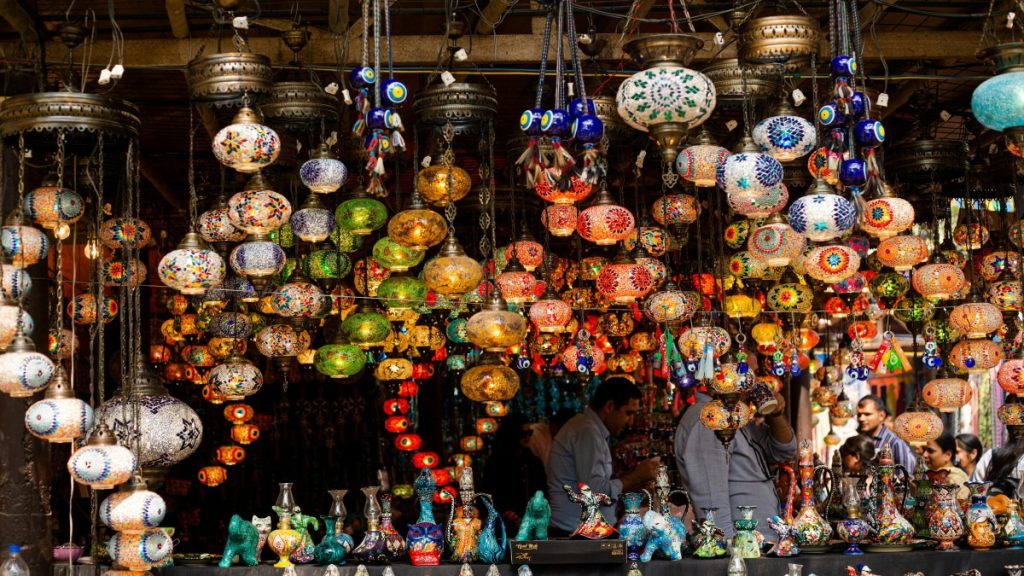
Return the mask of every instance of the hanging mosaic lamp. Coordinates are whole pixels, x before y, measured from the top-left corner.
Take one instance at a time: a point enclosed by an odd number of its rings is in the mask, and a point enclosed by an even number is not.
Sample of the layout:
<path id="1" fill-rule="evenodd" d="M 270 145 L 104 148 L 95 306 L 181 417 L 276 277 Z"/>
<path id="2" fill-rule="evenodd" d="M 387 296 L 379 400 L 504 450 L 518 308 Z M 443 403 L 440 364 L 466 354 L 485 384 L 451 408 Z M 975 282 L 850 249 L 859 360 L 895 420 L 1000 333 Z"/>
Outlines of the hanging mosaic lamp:
<path id="1" fill-rule="evenodd" d="M 596 286 L 599 293 L 617 303 L 629 303 L 644 297 L 655 287 L 653 278 L 648 270 L 625 251 L 624 247 L 621 247 L 614 260 L 601 268 L 596 281 Z"/>
<path id="2" fill-rule="evenodd" d="M 954 229 L 952 237 L 956 246 L 963 250 L 980 250 L 990 239 L 990 233 L 987 227 L 981 224 L 975 223 L 965 223 L 959 225 Z"/>
<path id="3" fill-rule="evenodd" d="M 808 240 L 815 242 L 826 242 L 837 238 L 853 228 L 857 217 L 856 210 L 850 201 L 834 192 L 820 177 L 808 190 L 806 194 L 795 201 L 789 208 L 789 223 L 793 230 L 806 236 Z"/>
<path id="4" fill-rule="evenodd" d="M 448 238 L 436 257 L 425 264 L 423 270 L 423 279 L 428 289 L 445 296 L 460 296 L 469 292 L 478 286 L 483 279 L 483 269 L 477 261 L 467 256 L 453 233 Z"/>
<path id="5" fill-rule="evenodd" d="M 885 239 L 879 245 L 875 253 L 880 263 L 891 267 L 897 271 L 906 271 L 926 260 L 929 254 L 927 244 L 923 238 L 913 235 L 900 235 Z"/>
<path id="6" fill-rule="evenodd" d="M 861 224 L 862 229 L 868 234 L 882 240 L 901 234 L 910 228 L 914 224 L 915 213 L 913 205 L 909 202 L 897 196 L 892 186 L 885 184 L 878 198 L 868 201 L 864 209 Z"/>
<path id="7" fill-rule="evenodd" d="M 345 319 L 341 325 L 341 329 L 352 343 L 364 349 L 380 345 L 384 343 L 390 333 L 390 324 L 387 318 L 365 302 L 360 304 L 356 311 Z"/>
<path id="8" fill-rule="evenodd" d="M 700 203 L 694 196 L 686 194 L 668 194 L 656 199 L 651 208 L 651 215 L 660 225 L 672 228 L 689 225 L 696 221 L 701 211 Z"/>
<path id="9" fill-rule="evenodd" d="M 505 301 L 514 304 L 520 304 L 536 300 L 536 291 L 537 280 L 531 272 L 527 271 L 519 262 L 518 258 L 513 254 L 512 258 L 501 272 L 495 279 L 495 284 Z"/>
<path id="10" fill-rule="evenodd" d="M 816 127 L 808 120 L 796 115 L 795 110 L 784 100 L 775 111 L 775 115 L 767 118 L 758 123 L 752 130 L 752 137 L 762 153 L 768 154 L 780 162 L 787 162 L 795 160 L 808 154 L 816 147 Z"/>
<path id="11" fill-rule="evenodd" d="M 807 239 L 789 226 L 782 214 L 775 213 L 761 226 L 752 232 L 748 241 L 748 249 L 752 255 L 763 260 L 771 267 L 780 267 L 788 265 L 790 261 L 802 254 Z"/>
<path id="12" fill-rule="evenodd" d="M 730 154 L 728 150 L 715 144 L 709 132 L 702 128 L 698 140 L 698 144 L 683 149 L 678 155 L 675 161 L 675 169 L 679 176 L 699 187 L 715 187 L 718 168 Z"/>
<path id="13" fill-rule="evenodd" d="M 645 314 L 653 321 L 657 323 L 681 322 L 689 319 L 702 305 L 702 299 L 696 292 L 680 290 L 678 286 L 671 280 L 660 290 L 652 294 L 645 301 L 643 307 Z"/>
<path id="14" fill-rule="evenodd" d="M 246 277 L 251 281 L 264 281 L 284 270 L 287 258 L 283 249 L 264 234 L 256 234 L 248 236 L 246 242 L 235 247 L 230 254 L 229 259 L 232 270 L 239 275 Z M 247 292 L 236 292 L 243 295 Z"/>
<path id="15" fill-rule="evenodd" d="M 807 275 L 819 281 L 829 284 L 841 282 L 858 271 L 861 263 L 861 259 L 857 252 L 852 248 L 843 244 L 833 243 L 811 248 L 803 258 L 804 269 Z"/>
<path id="16" fill-rule="evenodd" d="M 260 124 L 260 116 L 252 109 L 245 105 L 235 116 L 232 123 L 219 131 L 213 138 L 212 147 L 214 155 L 220 163 L 241 173 L 252 173 L 257 172 L 275 162 L 280 152 L 281 142 L 276 132 L 267 126 Z"/>
<path id="17" fill-rule="evenodd" d="M 141 249 L 147 245 L 152 240 L 152 231 L 148 224 L 140 219 L 124 217 L 107 219 L 102 223 L 99 237 L 102 244 L 107 248 L 113 250 L 126 249 L 124 250 Z"/>
<path id="18" fill-rule="evenodd" d="M 806 313 L 811 310 L 814 298 L 813 290 L 801 283 L 787 271 L 780 282 L 771 288 L 766 295 L 766 301 L 769 309 L 775 312 L 791 312 Z"/>
<path id="19" fill-rule="evenodd" d="M 998 419 L 1013 433 L 1019 437 L 1021 430 L 1024 429 L 1024 405 L 1018 397 L 1011 396 L 1007 398 L 1005 403 L 998 409 L 997 414 Z"/>
<path id="20" fill-rule="evenodd" d="M 477 402 L 503 402 L 514 398 L 519 388 L 520 380 L 516 371 L 510 368 L 503 363 L 501 356 L 495 353 L 488 352 L 483 355 L 478 363 L 463 374 L 460 381 L 460 387 L 464 395 L 471 400 Z"/>
<path id="21" fill-rule="evenodd" d="M 759 152 L 757 146 L 750 137 L 744 136 L 737 148 L 737 152 L 727 158 L 719 165 L 716 177 L 716 182 L 719 188 L 727 194 L 735 194 L 747 196 L 763 196 L 771 193 L 773 188 L 783 182 L 784 170 L 779 161 L 766 154 Z"/>
<path id="22" fill-rule="evenodd" d="M 423 251 L 442 242 L 448 233 L 448 227 L 443 217 L 438 213 L 428 208 L 419 193 L 414 190 L 407 209 L 397 214 L 390 219 L 387 226 L 388 237 L 398 244 L 414 250 Z"/>
<path id="23" fill-rule="evenodd" d="M 322 203 L 318 194 L 309 195 L 303 202 L 299 210 L 295 211 L 291 216 L 290 222 L 293 233 L 302 241 L 313 244 L 327 240 L 335 226 L 334 215 Z"/>
<path id="24" fill-rule="evenodd" d="M 209 373 L 207 383 L 223 396 L 226 401 L 238 401 L 254 394 L 262 388 L 264 380 L 263 375 L 259 368 L 243 357 L 238 355 L 232 355 L 225 362 L 214 367 Z"/>
<path id="25" fill-rule="evenodd" d="M 89 404 L 75 396 L 62 366 L 57 365 L 55 373 L 46 390 L 44 399 L 32 404 L 25 413 L 25 427 L 31 434 L 52 443 L 67 443 L 84 436 L 93 426 L 94 416 L 92 408 Z"/>
<path id="26" fill-rule="evenodd" d="M 4 299 L 14 302 L 24 299 L 29 293 L 32 287 L 32 281 L 30 273 L 23 269 L 10 266 L 4 266 L 0 272 L 0 295 Z"/>
<path id="27" fill-rule="evenodd" d="M 30 338 L 21 331 L 13 340 L 4 353 L 0 354 L 0 391 L 16 398 L 23 398 L 28 397 L 42 390 L 49 384 L 55 373 L 55 366 L 52 360 L 46 355 L 35 351 L 35 346 Z"/>
<path id="28" fill-rule="evenodd" d="M 334 287 L 338 281 L 351 273 L 352 269 L 352 263 L 348 256 L 337 250 L 328 247 L 315 250 L 301 259 L 300 268 L 308 278 L 326 289 Z"/>
<path id="29" fill-rule="evenodd" d="M 1019 358 L 1005 360 L 1000 366 L 996 376 L 997 382 L 1006 394 L 1011 395 L 1024 395 L 1024 359 Z"/>
<path id="30" fill-rule="evenodd" d="M 204 240 L 211 243 L 235 243 L 243 241 L 247 233 L 233 224 L 230 215 L 230 209 L 225 198 L 221 195 L 210 209 L 200 214 L 198 222 L 198 229 Z"/>
<path id="31" fill-rule="evenodd" d="M 996 75 L 989 78 L 976 87 L 972 95 L 971 110 L 975 118 L 985 127 L 1005 134 L 1009 151 L 1017 157 L 1024 155 L 1024 47 L 1018 42 L 995 45 L 979 53 L 980 57 L 993 63 Z"/>
<path id="32" fill-rule="evenodd" d="M 310 345 L 311 338 L 308 332 L 294 327 L 289 324 L 278 323 L 268 325 L 256 333 L 254 338 L 257 349 L 262 355 L 272 359 L 289 358 L 294 357 L 308 349 Z"/>
<path id="33" fill-rule="evenodd" d="M 288 222 L 292 214 L 291 204 L 284 196 L 270 188 L 269 183 L 264 180 L 261 173 L 256 172 L 247 183 L 244 190 L 233 195 L 228 201 L 228 215 L 234 226 L 251 234 L 264 234 L 278 229 Z"/>
<path id="34" fill-rule="evenodd" d="M 672 241 L 667 231 L 660 227 L 651 225 L 649 218 L 646 214 L 642 217 L 640 226 L 625 239 L 624 243 L 627 250 L 632 251 L 638 246 L 642 247 L 647 253 L 656 258 L 661 258 L 668 251 L 669 245 Z"/>
<path id="35" fill-rule="evenodd" d="M 953 308 L 949 316 L 950 325 L 967 338 L 983 338 L 987 335 L 997 330 L 1003 325 L 1002 314 L 996 306 L 990 303 L 979 301 L 976 297 L 975 301 L 961 304 Z"/>
<path id="36" fill-rule="evenodd" d="M 552 236 L 559 237 L 567 237 L 571 236 L 575 233 L 578 220 L 578 210 L 574 205 L 555 204 L 545 207 L 541 215 L 541 222 L 548 230 Z"/>
<path id="37" fill-rule="evenodd" d="M 542 297 L 530 306 L 529 313 L 531 321 L 540 333 L 552 333 L 564 331 L 572 318 L 572 308 L 555 293 L 549 282 Z"/>
<path id="38" fill-rule="evenodd" d="M 950 364 L 962 371 L 970 373 L 983 373 L 997 366 L 1004 358 L 1003 348 L 998 344 L 987 338 L 961 340 L 955 344 L 949 353 L 949 360 Z"/>
<path id="39" fill-rule="evenodd" d="M 944 427 L 941 419 L 934 411 L 920 403 L 920 400 L 915 400 L 908 409 L 896 417 L 894 424 L 894 432 L 903 440 L 912 446 L 923 446 L 936 439 L 942 434 Z"/>
<path id="40" fill-rule="evenodd" d="M 418 265 L 422 262 L 425 256 L 425 251 L 411 248 L 397 242 L 388 236 L 383 236 L 373 245 L 372 256 L 376 261 L 393 272 L 402 272 Z"/>
<path id="41" fill-rule="evenodd" d="M 916 330 L 920 329 L 924 323 L 932 319 L 935 313 L 935 307 L 931 301 L 919 296 L 910 295 L 899 299 L 892 306 L 892 316 Z"/>
<path id="42" fill-rule="evenodd" d="M 528 228 L 524 225 L 521 229 L 520 233 L 516 240 L 503 250 L 504 257 L 509 260 L 514 252 L 515 257 L 527 272 L 534 272 L 543 262 L 545 254 L 543 246 L 535 240 Z"/>
<path id="43" fill-rule="evenodd" d="M 75 480 L 96 490 L 110 489 L 129 480 L 136 467 L 136 458 L 130 449 L 118 444 L 115 435 L 106 424 L 100 422 L 93 430 L 86 445 L 75 451 L 69 459 L 67 465 L 68 471 Z"/>
<path id="44" fill-rule="evenodd" d="M 348 176 L 348 170 L 344 163 L 335 157 L 326 143 L 321 143 L 319 147 L 310 153 L 310 159 L 303 163 L 299 171 L 299 175 L 302 182 L 311 192 L 322 194 L 333 193 L 340 189 L 346 181 Z"/>
<path id="45" fill-rule="evenodd" d="M 166 503 L 160 495 L 147 489 L 146 482 L 137 476 L 128 490 L 119 491 L 109 496 L 101 502 L 98 508 L 98 517 L 105 525 L 113 530 L 127 534 L 139 534 L 151 529 L 157 528 L 163 520 L 167 510 Z"/>
<path id="46" fill-rule="evenodd" d="M 919 267 L 914 270 L 911 280 L 913 288 L 924 297 L 935 302 L 948 299 L 965 287 L 966 279 L 964 272 L 957 266 L 936 261 Z"/>
<path id="47" fill-rule="evenodd" d="M 208 247 L 196 231 L 188 231 L 176 249 L 166 254 L 161 260 L 158 266 L 158 275 L 165 285 L 186 295 L 194 295 L 203 294 L 209 289 L 222 283 L 226 274 L 226 266 L 221 256 Z"/>
<path id="48" fill-rule="evenodd" d="M 1016 312 L 1021 308 L 1024 292 L 1024 287 L 1020 281 L 998 281 L 989 286 L 988 291 L 988 300 L 1004 312 Z"/>
<path id="49" fill-rule="evenodd" d="M 623 241 L 632 233 L 635 227 L 635 221 L 632 212 L 622 206 L 616 204 L 607 188 L 603 187 L 592 205 L 579 213 L 576 229 L 583 239 L 598 245 L 613 245 Z"/>
<path id="50" fill-rule="evenodd" d="M 753 297 L 741 292 L 732 292 L 725 295 L 723 306 L 723 311 L 729 318 L 753 318 L 759 315 L 762 310 L 762 305 L 760 301 Z"/>
<path id="51" fill-rule="evenodd" d="M 317 349 L 313 364 L 316 370 L 322 374 L 335 379 L 349 378 L 355 376 L 361 372 L 367 363 L 367 353 L 358 346 L 350 343 L 343 329 L 339 329 L 331 342 Z"/>
<path id="52" fill-rule="evenodd" d="M 24 215 L 45 228 L 54 230 L 61 225 L 70 225 L 76 223 L 84 215 L 85 205 L 83 198 L 75 191 L 58 186 L 58 178 L 56 172 L 49 172 L 40 186 L 26 193 L 24 199 Z"/>
<path id="53" fill-rule="evenodd" d="M 783 182 L 773 187 L 764 193 L 755 194 L 740 192 L 734 192 L 726 195 L 730 208 L 735 212 L 750 219 L 760 219 L 781 211 L 787 205 L 789 198 L 788 186 Z"/>
<path id="54" fill-rule="evenodd" d="M 454 165 L 450 167 L 443 164 L 435 164 L 420 170 L 416 177 L 415 185 L 416 189 L 424 200 L 433 206 L 444 207 L 451 202 L 457 202 L 463 198 L 469 193 L 471 186 L 471 178 L 468 172 L 462 168 Z"/>
<path id="55" fill-rule="evenodd" d="M 954 412 L 971 401 L 973 394 L 973 389 L 968 381 L 960 378 L 938 378 L 927 382 L 922 391 L 922 397 L 926 404 L 939 411 L 948 413 Z"/>
<path id="56" fill-rule="evenodd" d="M 424 282 L 417 277 L 402 273 L 398 273 L 390 276 L 381 283 L 377 290 L 377 297 L 382 300 L 389 310 L 400 309 L 412 309 L 422 305 L 427 298 L 428 292 Z"/>
<path id="57" fill-rule="evenodd" d="M 122 532 L 116 533 L 106 544 L 106 548 L 110 556 L 111 560 L 131 573 L 143 573 L 155 566 L 162 564 L 171 557 L 173 549 L 173 543 L 171 538 L 165 530 L 158 528 L 135 534 Z"/>
<path id="58" fill-rule="evenodd" d="M 528 326 L 525 318 L 518 313 L 509 311 L 506 303 L 497 292 L 492 292 L 491 296 L 485 303 L 481 310 L 470 317 L 466 325 L 467 338 L 476 346 L 487 351 L 500 352 L 521 343 L 526 335 Z"/>
<path id="59" fill-rule="evenodd" d="M 767 262 L 759 258 L 755 258 L 749 251 L 743 250 L 734 254 L 729 258 L 728 267 L 729 273 L 736 278 L 741 280 L 748 279 L 759 279 L 764 275 L 768 268 Z"/>
<path id="60" fill-rule="evenodd" d="M 340 203 L 335 212 L 335 219 L 338 227 L 360 236 L 366 236 L 384 226 L 388 219 L 386 206 L 380 201 L 369 196 L 364 187 L 357 187 L 349 198 Z"/>
<path id="61" fill-rule="evenodd" d="M 10 223 L 0 229 L 0 248 L 2 248 L 2 254 L 12 266 L 19 268 L 26 268 L 46 259 L 49 247 L 49 241 L 43 232 L 33 227 Z"/>
<path id="62" fill-rule="evenodd" d="M 712 115 L 716 104 L 715 85 L 703 74 L 685 67 L 703 45 L 703 41 L 696 37 L 682 34 L 657 34 L 635 38 L 623 46 L 623 50 L 645 69 L 632 75 L 621 84 L 616 95 L 616 103 L 619 116 L 628 124 L 641 131 L 648 132 L 657 143 L 666 163 L 674 163 L 678 154 L 678 146 L 684 142 L 689 129 L 700 125 Z"/>

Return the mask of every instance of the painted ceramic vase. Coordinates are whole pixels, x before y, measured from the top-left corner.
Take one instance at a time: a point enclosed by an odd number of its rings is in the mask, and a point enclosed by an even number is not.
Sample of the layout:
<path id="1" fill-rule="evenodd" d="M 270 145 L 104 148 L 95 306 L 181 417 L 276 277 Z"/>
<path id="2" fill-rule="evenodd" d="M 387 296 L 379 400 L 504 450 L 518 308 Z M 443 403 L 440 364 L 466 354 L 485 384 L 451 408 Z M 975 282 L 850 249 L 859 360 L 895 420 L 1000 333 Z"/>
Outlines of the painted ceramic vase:
<path id="1" fill-rule="evenodd" d="M 761 555 L 761 546 L 764 541 L 764 537 L 756 528 L 758 522 L 753 516 L 756 506 L 736 506 L 740 513 L 740 518 L 734 520 L 734 524 L 736 531 L 733 542 L 733 544 L 737 549 L 740 556 L 746 559 L 759 558 Z"/>
<path id="2" fill-rule="evenodd" d="M 315 545 L 312 539 L 310 525 L 315 529 L 319 529 L 319 522 L 315 517 L 299 513 L 297 507 L 295 512 L 292 516 L 291 520 L 292 524 L 300 535 L 299 542 L 299 546 L 289 555 L 289 559 L 295 564 L 309 564 L 315 560 Z"/>
<path id="3" fill-rule="evenodd" d="M 405 540 L 394 528 L 392 522 L 391 494 L 385 494 L 381 496 L 381 532 L 383 533 L 385 541 L 385 547 L 389 558 L 393 560 L 399 559 L 405 556 Z"/>
<path id="4" fill-rule="evenodd" d="M 696 524 L 694 538 L 694 557 L 707 559 L 724 557 L 727 552 L 727 541 L 723 531 L 715 523 L 714 514 L 718 508 L 703 508 L 704 520 Z"/>
<path id="5" fill-rule="evenodd" d="M 805 442 L 801 447 L 801 461 L 799 465 L 799 475 L 802 501 L 800 509 L 793 521 L 798 545 L 802 548 L 825 545 L 827 544 L 832 533 L 832 527 L 821 515 L 818 511 L 814 480 L 815 472 L 810 445 Z M 827 476 L 831 476 L 831 471 L 826 470 Z"/>
<path id="6" fill-rule="evenodd" d="M 1000 545 L 1010 548 L 1018 549 L 1024 547 L 1024 524 L 1019 513 L 1017 501 L 1011 499 L 1008 505 L 1007 516 L 999 534 Z"/>
<path id="7" fill-rule="evenodd" d="M 638 560 L 647 540 L 647 534 L 640 511 L 643 500 L 643 493 L 637 492 L 630 492 L 622 495 L 625 511 L 619 526 L 620 537 L 626 542 L 626 549 L 627 559 L 631 561 Z"/>
<path id="8" fill-rule="evenodd" d="M 268 544 L 273 552 L 278 555 L 279 559 L 273 566 L 277 568 L 285 568 L 294 566 L 289 558 L 292 553 L 299 548 L 301 541 L 301 536 L 299 532 L 291 528 L 290 520 L 287 516 L 283 516 L 280 521 L 278 528 L 270 533 L 268 537 Z"/>
<path id="9" fill-rule="evenodd" d="M 968 544 L 973 548 L 979 550 L 986 550 L 994 546 L 996 541 L 996 518 L 986 499 L 986 494 L 991 482 L 969 482 L 965 484 L 971 491 L 971 501 L 966 515 L 968 530 Z"/>
<path id="10" fill-rule="evenodd" d="M 897 467 L 894 463 L 891 447 L 887 445 L 882 448 L 878 469 L 882 493 L 877 519 L 878 526 L 876 536 L 878 542 L 882 544 L 897 545 L 908 545 L 915 534 L 913 527 L 900 512 L 900 507 L 897 502 L 893 485 L 893 480 L 897 468 L 905 475 L 905 470 L 901 467 Z"/>
<path id="11" fill-rule="evenodd" d="M 959 550 L 954 542 L 964 534 L 964 525 L 961 519 L 959 507 L 955 499 L 961 486 L 959 484 L 932 484 L 932 496 L 935 506 L 928 518 L 929 537 L 939 542 L 938 550 L 946 551 Z"/>
<path id="12" fill-rule="evenodd" d="M 840 539 L 849 545 L 843 553 L 846 555 L 860 555 L 864 553 L 857 545 L 866 539 L 870 531 L 870 526 L 863 518 L 857 517 L 855 518 L 847 518 L 836 523 L 836 532 Z"/>

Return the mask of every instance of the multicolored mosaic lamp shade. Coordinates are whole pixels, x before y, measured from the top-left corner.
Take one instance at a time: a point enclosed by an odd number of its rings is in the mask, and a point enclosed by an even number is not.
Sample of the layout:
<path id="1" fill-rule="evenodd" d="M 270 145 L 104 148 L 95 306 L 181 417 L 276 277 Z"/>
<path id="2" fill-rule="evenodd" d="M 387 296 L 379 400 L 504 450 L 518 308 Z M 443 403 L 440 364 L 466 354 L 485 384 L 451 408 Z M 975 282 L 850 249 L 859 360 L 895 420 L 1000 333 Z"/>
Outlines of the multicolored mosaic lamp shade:
<path id="1" fill-rule="evenodd" d="M 232 123 L 219 131 L 213 138 L 212 147 L 214 155 L 220 163 L 241 173 L 252 173 L 257 172 L 275 162 L 280 152 L 281 145 L 280 138 L 274 130 L 259 123 L 260 119 L 256 112 L 248 107 L 242 107 L 234 118 Z"/>

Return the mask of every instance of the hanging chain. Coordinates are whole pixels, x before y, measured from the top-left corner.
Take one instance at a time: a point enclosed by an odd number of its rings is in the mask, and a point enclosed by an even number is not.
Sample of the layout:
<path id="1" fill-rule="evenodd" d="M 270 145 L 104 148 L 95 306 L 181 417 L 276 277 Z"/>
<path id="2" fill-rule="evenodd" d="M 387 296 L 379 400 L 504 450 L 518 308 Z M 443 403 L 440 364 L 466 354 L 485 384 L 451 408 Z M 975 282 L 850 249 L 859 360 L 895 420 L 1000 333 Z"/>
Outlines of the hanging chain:
<path id="1" fill-rule="evenodd" d="M 751 100 L 748 88 L 748 81 L 747 74 L 748 70 L 746 66 L 741 65 L 740 69 L 743 95 L 742 99 L 744 126 L 744 136 L 750 137 L 751 133 L 751 125 L 753 122 L 753 116 L 751 104 Z"/>
<path id="2" fill-rule="evenodd" d="M 362 33 L 360 59 L 361 66 L 365 68 L 368 64 L 369 28 L 369 5 L 372 0 L 363 0 L 362 5 L 361 17 L 362 21 Z"/>
<path id="3" fill-rule="evenodd" d="M 449 120 L 442 129 L 441 134 L 443 150 L 441 157 L 443 165 L 447 168 L 447 189 L 448 201 L 444 211 L 448 222 L 450 235 L 454 235 L 455 230 L 454 225 L 455 219 L 457 215 L 457 209 L 451 195 L 453 181 L 452 176 L 455 158 L 452 143 L 455 131 L 453 126 Z"/>
<path id="4" fill-rule="evenodd" d="M 64 340 L 62 311 L 63 307 L 63 239 L 61 234 L 55 234 L 55 275 L 56 287 L 55 291 L 56 335 L 59 349 Z M 59 130 L 57 137 L 57 155 L 56 159 L 58 191 L 63 190 L 64 186 L 65 140 L 65 131 Z"/>
<path id="5" fill-rule="evenodd" d="M 15 226 L 14 230 L 17 236 L 17 239 L 12 238 L 12 243 L 18 247 L 22 253 L 21 256 L 24 266 L 25 252 L 25 248 L 22 230 L 24 202 L 24 191 L 25 187 L 24 183 L 26 159 L 26 153 L 24 133 L 19 131 L 18 140 L 18 150 L 19 156 L 17 190 L 18 195 L 15 213 Z M 23 318 L 24 312 L 24 298 L 19 298 L 15 334 L 20 336 L 23 332 L 24 324 Z"/>
<path id="6" fill-rule="evenodd" d="M 197 193 L 195 183 L 194 152 L 195 131 L 193 106 L 190 103 L 189 110 L 189 139 L 188 162 L 189 206 L 189 231 L 195 231 L 198 222 L 197 209 Z"/>
<path id="7" fill-rule="evenodd" d="M 491 239 L 488 235 L 488 230 L 493 227 L 493 203 L 494 195 L 489 181 L 491 174 L 491 160 L 487 153 L 492 149 L 493 138 L 489 121 L 482 128 L 478 149 L 479 156 L 481 160 L 478 171 L 481 183 L 478 196 L 481 208 L 479 222 L 482 232 L 479 244 L 481 255 L 485 258 L 490 254 L 492 245 Z"/>
<path id="8" fill-rule="evenodd" d="M 555 13 L 554 10 L 549 8 L 546 17 L 541 56 L 539 67 L 539 72 L 537 90 L 534 106 L 535 109 L 541 109 L 543 98 L 543 91 L 546 75 L 551 38 L 552 27 Z"/>
<path id="9" fill-rule="evenodd" d="M 105 345 L 104 338 L 105 326 L 99 309 L 103 302 L 103 286 L 101 273 L 102 263 L 102 256 L 94 260 L 94 294 L 97 318 L 96 326 L 97 338 L 97 347 L 96 378 L 98 395 L 97 396 L 97 407 L 105 401 Z M 99 235 L 103 222 L 104 179 L 105 161 L 105 141 L 104 136 L 101 132 L 98 137 L 98 183 L 96 188 L 95 223 L 97 236 Z"/>

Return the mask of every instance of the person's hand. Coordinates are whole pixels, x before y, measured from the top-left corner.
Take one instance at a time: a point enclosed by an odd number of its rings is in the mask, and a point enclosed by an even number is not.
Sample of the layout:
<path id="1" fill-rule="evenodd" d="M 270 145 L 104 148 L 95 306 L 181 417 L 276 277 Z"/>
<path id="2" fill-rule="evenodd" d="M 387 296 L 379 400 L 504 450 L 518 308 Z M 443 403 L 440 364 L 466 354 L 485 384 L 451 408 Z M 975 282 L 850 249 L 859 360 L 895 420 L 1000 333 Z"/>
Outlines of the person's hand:
<path id="1" fill-rule="evenodd" d="M 777 391 L 773 393 L 777 403 L 776 409 L 771 413 L 766 415 L 766 417 L 773 417 L 780 416 L 784 415 L 785 411 L 786 403 L 785 399 L 782 394 Z"/>
<path id="2" fill-rule="evenodd" d="M 657 456 L 643 461 L 637 464 L 633 471 L 634 474 L 638 483 L 645 484 L 655 479 L 660 465 L 660 460 Z"/>

